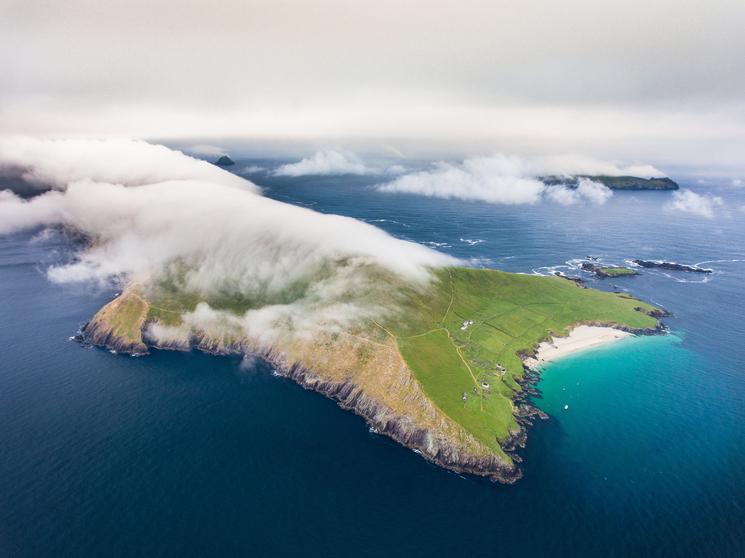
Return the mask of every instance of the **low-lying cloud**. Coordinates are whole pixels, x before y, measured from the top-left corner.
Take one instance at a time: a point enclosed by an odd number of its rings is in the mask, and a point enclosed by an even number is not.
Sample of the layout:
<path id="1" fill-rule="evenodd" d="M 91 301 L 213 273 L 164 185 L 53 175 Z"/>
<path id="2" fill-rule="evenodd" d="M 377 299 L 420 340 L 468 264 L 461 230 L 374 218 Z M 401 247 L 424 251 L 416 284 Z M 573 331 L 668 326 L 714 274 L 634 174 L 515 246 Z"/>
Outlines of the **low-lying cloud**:
<path id="1" fill-rule="evenodd" d="M 613 194 L 612 190 L 597 182 L 587 178 L 579 178 L 576 188 L 571 188 L 561 185 L 554 185 L 546 188 L 546 196 L 550 199 L 562 205 L 572 205 L 584 202 L 586 201 L 595 205 L 602 205 L 611 198 Z"/>
<path id="2" fill-rule="evenodd" d="M 612 196 L 612 191 L 603 185 L 582 176 L 601 173 L 616 176 L 625 174 L 632 167 L 622 167 L 589 159 L 559 158 L 527 160 L 519 157 L 499 154 L 493 156 L 468 158 L 461 163 L 438 162 L 430 169 L 401 176 L 392 181 L 378 186 L 378 190 L 384 192 L 414 194 L 449 199 L 458 199 L 510 205 L 531 205 L 547 200 L 564 205 L 583 203 L 602 205 Z M 547 185 L 539 177 L 551 176 L 560 183 Z M 662 174 L 651 166 L 634 170 L 646 170 L 650 176 Z M 580 176 L 575 186 L 572 182 L 576 176 Z M 561 178 L 566 178 L 567 184 L 561 184 Z"/>
<path id="3" fill-rule="evenodd" d="M 563 176 L 634 176 L 646 178 L 658 178 L 666 176 L 662 171 L 649 164 L 627 164 L 578 155 L 567 154 L 552 156 L 538 157 L 526 161 L 526 165 L 531 174 L 538 176 L 556 175 Z"/>
<path id="4" fill-rule="evenodd" d="M 291 163 L 280 166 L 273 173 L 278 176 L 289 176 L 294 177 L 310 175 L 362 175 L 369 174 L 376 171 L 367 167 L 365 163 L 353 153 L 347 151 L 326 149 L 315 152 L 314 154 L 295 163 Z"/>
<path id="5" fill-rule="evenodd" d="M 699 194 L 689 189 L 683 189 L 673 193 L 672 199 L 664 206 L 666 210 L 680 212 L 689 214 L 709 219 L 715 218 L 716 210 L 724 204 L 721 197 L 708 194 Z"/>
<path id="6" fill-rule="evenodd" d="M 199 157 L 212 158 L 219 158 L 220 156 L 227 155 L 227 150 L 219 146 L 208 144 L 195 144 L 182 148 L 185 153 Z"/>
<path id="7" fill-rule="evenodd" d="M 0 234 L 41 227 L 67 226 L 83 233 L 93 241 L 71 262 L 48 269 L 50 279 L 61 282 L 93 281 L 107 283 L 113 280 L 150 286 L 165 280 L 188 292 L 198 294 L 204 301 L 237 296 L 252 302 L 252 308 L 245 316 L 224 316 L 220 319 L 242 324 L 243 331 L 254 333 L 261 330 L 264 340 L 288 331 L 299 332 L 324 324 L 334 328 L 382 311 L 375 302 L 389 299 L 373 277 L 388 273 L 413 284 L 424 284 L 430 279 L 429 268 L 454 263 L 454 259 L 414 243 L 396 239 L 374 226 L 346 217 L 323 214 L 263 197 L 252 183 L 166 148 L 141 142 L 51 141 L 23 142 L 1 153 L 0 166 L 21 171 L 21 175 L 55 188 L 25 201 L 10 191 L 0 192 Z M 212 324 L 204 307 L 199 307 L 189 319 L 205 318 L 204 326 Z M 165 179 L 169 171 L 178 179 Z"/>
<path id="8" fill-rule="evenodd" d="M 389 183 L 379 186 L 379 191 L 418 194 L 433 197 L 486 201 L 491 203 L 514 204 L 529 204 L 538 203 L 546 187 L 538 180 L 525 176 L 523 164 L 518 158 L 499 155 L 492 157 L 483 157 L 467 159 L 461 164 L 454 164 L 443 162 L 436 163 L 433 169 L 404 175 Z"/>

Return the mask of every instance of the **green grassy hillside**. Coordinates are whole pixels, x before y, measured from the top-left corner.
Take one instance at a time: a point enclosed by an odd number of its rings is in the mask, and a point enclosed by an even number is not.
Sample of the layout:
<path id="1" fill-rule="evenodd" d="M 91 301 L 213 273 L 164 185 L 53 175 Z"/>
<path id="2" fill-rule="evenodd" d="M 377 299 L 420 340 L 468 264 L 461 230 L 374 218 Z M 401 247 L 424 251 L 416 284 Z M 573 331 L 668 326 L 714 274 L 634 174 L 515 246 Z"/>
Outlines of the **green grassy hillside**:
<path id="1" fill-rule="evenodd" d="M 572 282 L 556 277 L 544 277 L 462 268 L 453 268 L 439 271 L 437 284 L 425 295 L 413 295 L 406 301 L 403 313 L 380 326 L 395 337 L 402 355 L 426 393 L 439 408 L 478 439 L 497 450 L 499 441 L 503 441 L 518 427 L 512 412 L 512 396 L 523 373 L 521 354 L 530 352 L 541 341 L 551 336 L 565 334 L 572 325 L 582 323 L 616 324 L 635 329 L 655 328 L 656 319 L 647 314 L 655 308 L 626 295 L 580 288 Z"/>

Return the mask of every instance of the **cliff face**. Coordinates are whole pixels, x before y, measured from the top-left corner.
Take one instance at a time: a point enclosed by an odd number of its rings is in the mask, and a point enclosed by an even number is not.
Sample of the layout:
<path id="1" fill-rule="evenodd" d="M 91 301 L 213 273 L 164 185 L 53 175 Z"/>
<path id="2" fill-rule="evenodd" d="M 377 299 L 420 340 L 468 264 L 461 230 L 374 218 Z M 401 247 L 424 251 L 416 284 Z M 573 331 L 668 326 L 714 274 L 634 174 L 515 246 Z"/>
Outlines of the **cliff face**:
<path id="1" fill-rule="evenodd" d="M 144 355 L 148 353 L 148 348 L 142 337 L 142 331 L 148 311 L 148 304 L 130 289 L 126 291 L 99 310 L 90 321 L 84 326 L 83 331 L 85 338 L 93 344 L 118 352 L 134 355 Z"/>
<path id="2" fill-rule="evenodd" d="M 438 425 L 421 424 L 411 416 L 395 412 L 378 399 L 373 397 L 363 388 L 351 381 L 332 382 L 299 364 L 288 366 L 271 353 L 262 356 L 277 367 L 279 374 L 295 381 L 307 389 L 318 392 L 338 402 L 342 408 L 353 411 L 360 416 L 378 433 L 388 436 L 405 446 L 417 451 L 428 460 L 452 471 L 488 477 L 496 481 L 512 484 L 521 477 L 521 472 L 515 465 L 506 463 L 479 444 L 466 433 L 447 424 L 448 420 L 416 389 L 417 385 L 409 371 L 410 391 L 409 401 L 416 399 L 421 411 L 429 413 Z"/>
<path id="3" fill-rule="evenodd" d="M 361 416 L 375 432 L 389 437 L 421 454 L 426 459 L 452 471 L 482 476 L 504 483 L 514 483 L 522 474 L 510 457 L 506 459 L 476 439 L 433 404 L 403 360 L 393 340 L 375 341 L 351 334 L 323 335 L 313 339 L 282 339 L 272 346 L 262 346 L 249 339 L 233 340 L 211 337 L 203 333 L 192 334 L 188 341 L 159 341 L 148 334 L 148 326 L 154 322 L 147 319 L 147 304 L 131 289 L 103 307 L 84 328 L 84 337 L 87 342 L 123 353 L 139 355 L 146 354 L 149 347 L 180 350 L 198 349 L 215 355 L 242 354 L 257 356 L 269 362 L 280 375 L 293 380 L 305 388 L 322 394 L 338 402 L 340 406 Z M 510 450 L 524 443 L 525 433 L 522 427 L 507 444 Z M 129 329 L 121 326 L 127 319 L 131 320 Z"/>

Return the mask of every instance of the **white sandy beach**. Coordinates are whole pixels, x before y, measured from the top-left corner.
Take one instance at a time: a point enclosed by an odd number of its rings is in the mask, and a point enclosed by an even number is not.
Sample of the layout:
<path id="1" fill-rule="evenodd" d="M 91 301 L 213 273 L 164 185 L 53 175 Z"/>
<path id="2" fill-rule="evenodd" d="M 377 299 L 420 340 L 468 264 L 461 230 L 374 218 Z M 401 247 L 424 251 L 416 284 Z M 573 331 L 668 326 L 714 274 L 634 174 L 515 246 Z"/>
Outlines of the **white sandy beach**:
<path id="1" fill-rule="evenodd" d="M 581 325 L 573 328 L 567 337 L 555 337 L 549 342 L 543 342 L 538 347 L 536 357 L 526 359 L 525 364 L 532 368 L 544 363 L 587 349 L 628 337 L 633 334 L 621 330 L 609 327 L 602 327 Z"/>

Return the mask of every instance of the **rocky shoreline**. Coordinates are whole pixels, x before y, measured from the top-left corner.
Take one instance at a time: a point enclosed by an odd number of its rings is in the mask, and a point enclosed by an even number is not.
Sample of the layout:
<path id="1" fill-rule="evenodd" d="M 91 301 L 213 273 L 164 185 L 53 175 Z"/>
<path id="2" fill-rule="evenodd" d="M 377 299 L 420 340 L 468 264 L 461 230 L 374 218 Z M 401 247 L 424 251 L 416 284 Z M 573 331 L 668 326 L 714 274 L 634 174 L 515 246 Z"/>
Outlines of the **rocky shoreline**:
<path id="1" fill-rule="evenodd" d="M 417 427 L 409 417 L 394 412 L 377 402 L 352 382 L 330 382 L 313 371 L 299 364 L 289 364 L 282 354 L 267 348 L 248 347 L 242 344 L 227 345 L 214 342 L 207 338 L 193 338 L 189 344 L 149 344 L 123 341 L 99 325 L 90 322 L 82 328 L 77 340 L 93 346 L 104 347 L 113 352 L 135 356 L 145 356 L 149 348 L 184 351 L 197 350 L 217 356 L 250 356 L 260 358 L 271 365 L 279 376 L 292 380 L 305 389 L 319 393 L 336 402 L 342 409 L 350 411 L 363 418 L 373 432 L 386 436 L 416 452 L 428 461 L 453 472 L 484 477 L 503 484 L 513 484 L 522 477 L 522 472 L 516 465 L 508 466 L 496 456 L 476 456 L 460 450 L 445 438 L 427 429 Z M 522 460 L 513 453 L 515 448 L 525 446 L 526 433 L 522 427 L 519 431 L 504 443 L 505 450 L 516 463 Z M 526 409 L 521 412 L 524 418 L 517 417 L 520 424 L 533 414 Z"/>
<path id="2" fill-rule="evenodd" d="M 110 329 L 99 322 L 89 321 L 82 327 L 80 331 L 75 337 L 76 340 L 94 346 L 104 348 L 112 352 L 124 354 L 132 356 L 144 356 L 149 354 L 148 346 L 141 342 L 129 342 L 117 335 Z"/>
<path id="3" fill-rule="evenodd" d="M 340 407 L 361 416 L 376 433 L 387 436 L 404 446 L 417 452 L 428 461 L 453 472 L 477 475 L 505 484 L 513 484 L 522 477 L 522 472 L 517 466 L 509 467 L 496 457 L 487 458 L 469 455 L 458 451 L 445 440 L 431 435 L 430 430 L 419 428 L 407 417 L 394 414 L 358 389 L 354 383 L 345 382 L 340 384 L 325 381 L 308 369 L 296 365 L 288 368 L 275 366 L 279 375 L 291 379 L 306 389 L 320 393 L 337 402 Z M 273 365 L 277 363 L 270 358 L 262 357 Z"/>

